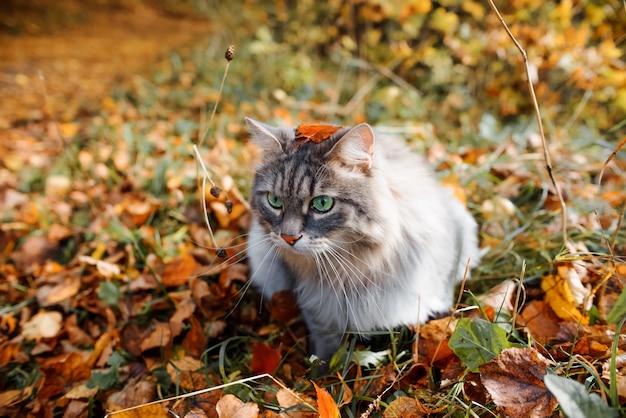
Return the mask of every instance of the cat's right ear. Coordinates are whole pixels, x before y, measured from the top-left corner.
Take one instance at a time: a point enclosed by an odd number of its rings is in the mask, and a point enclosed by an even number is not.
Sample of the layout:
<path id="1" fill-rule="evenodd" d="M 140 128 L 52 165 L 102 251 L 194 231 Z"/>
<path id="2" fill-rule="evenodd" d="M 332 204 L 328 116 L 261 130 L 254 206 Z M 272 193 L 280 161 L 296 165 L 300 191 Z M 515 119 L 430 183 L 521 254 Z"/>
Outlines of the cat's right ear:
<path id="1" fill-rule="evenodd" d="M 278 129 L 271 126 L 247 117 L 245 119 L 250 133 L 254 142 L 261 146 L 263 151 L 264 157 L 271 157 L 284 152 L 282 144 L 278 138 L 279 134 Z"/>
<path id="2" fill-rule="evenodd" d="M 362 123 L 350 129 L 343 135 L 330 151 L 331 155 L 340 160 L 345 165 L 358 168 L 364 171 L 371 169 L 374 150 L 374 133 L 370 125 Z"/>

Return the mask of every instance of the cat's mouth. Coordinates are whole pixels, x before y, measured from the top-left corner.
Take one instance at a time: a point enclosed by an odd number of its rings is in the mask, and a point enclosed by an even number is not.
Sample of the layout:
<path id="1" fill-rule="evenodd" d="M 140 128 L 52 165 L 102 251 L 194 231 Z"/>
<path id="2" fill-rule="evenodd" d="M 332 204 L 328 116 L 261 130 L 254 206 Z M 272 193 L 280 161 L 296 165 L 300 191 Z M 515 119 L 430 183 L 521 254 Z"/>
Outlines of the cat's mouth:
<path id="1" fill-rule="evenodd" d="M 320 249 L 306 236 L 302 235 L 298 236 L 283 235 L 277 234 L 272 234 L 272 240 L 275 246 L 289 253 L 296 254 L 306 255 Z"/>

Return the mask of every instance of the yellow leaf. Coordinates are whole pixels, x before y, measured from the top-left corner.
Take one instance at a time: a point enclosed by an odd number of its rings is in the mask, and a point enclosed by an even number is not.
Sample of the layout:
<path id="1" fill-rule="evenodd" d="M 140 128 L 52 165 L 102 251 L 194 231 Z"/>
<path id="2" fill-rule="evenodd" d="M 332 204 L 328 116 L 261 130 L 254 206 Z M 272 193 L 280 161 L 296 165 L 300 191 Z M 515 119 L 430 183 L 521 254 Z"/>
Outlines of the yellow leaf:
<path id="1" fill-rule="evenodd" d="M 588 318 L 583 316 L 577 308 L 576 303 L 573 297 L 569 286 L 564 278 L 556 275 L 547 275 L 542 277 L 541 287 L 545 292 L 545 300 L 550 306 L 557 316 L 562 319 L 574 321 L 584 324 L 588 324 Z"/>
<path id="2" fill-rule="evenodd" d="M 448 12 L 443 8 L 437 8 L 432 14 L 430 23 L 433 29 L 437 30 L 441 32 L 445 35 L 450 35 L 456 30 L 459 23 L 459 19 L 458 15 L 452 12 Z"/>
<path id="3" fill-rule="evenodd" d="M 318 412 L 320 418 L 339 418 L 340 416 L 339 410 L 334 400 L 330 394 L 324 389 L 319 387 L 313 382 L 316 392 L 318 400 Z"/>

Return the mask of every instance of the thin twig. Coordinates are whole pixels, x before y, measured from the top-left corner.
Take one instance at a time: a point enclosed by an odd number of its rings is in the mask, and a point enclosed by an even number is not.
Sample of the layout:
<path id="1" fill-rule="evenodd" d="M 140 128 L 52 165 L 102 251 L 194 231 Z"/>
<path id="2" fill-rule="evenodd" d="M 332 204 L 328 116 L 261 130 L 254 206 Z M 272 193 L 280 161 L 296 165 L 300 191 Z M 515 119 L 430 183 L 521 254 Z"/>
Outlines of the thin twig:
<path id="1" fill-rule="evenodd" d="M 598 187 L 600 188 L 602 183 L 605 170 L 610 162 L 614 159 L 619 151 L 626 146 L 626 135 L 624 137 L 607 158 L 604 163 L 598 177 Z M 618 224 L 616 227 L 615 233 L 611 241 L 612 242 L 607 243 L 609 250 L 610 254 L 613 255 L 615 246 L 617 241 L 618 235 L 621 225 L 622 219 L 626 210 L 626 204 L 624 204 L 621 215 L 618 220 Z M 596 205 L 594 208 L 594 213 L 597 218 L 600 219 L 600 216 Z"/>
<path id="2" fill-rule="evenodd" d="M 199 136 L 198 145 L 201 145 L 205 138 L 208 133 L 209 128 L 213 120 L 216 113 L 216 110 L 219 104 L 221 97 L 226 78 L 228 74 L 230 63 L 234 56 L 234 46 L 231 45 L 227 50 L 225 56 L 227 62 L 223 76 L 221 80 L 220 87 L 218 91 L 218 95 L 214 103 L 213 109 L 209 119 L 206 123 L 203 131 L 201 128 L 200 138 Z M 218 136 L 218 145 L 223 151 L 227 151 L 225 146 L 222 142 Z"/>
<path id="3" fill-rule="evenodd" d="M 549 177 L 557 195 L 561 209 L 562 215 L 562 233 L 563 245 L 565 246 L 568 241 L 567 230 L 567 209 L 565 201 L 556 181 L 554 176 L 550 154 L 544 132 L 541 115 L 534 88 L 527 53 L 512 33 L 493 0 L 487 0 L 490 6 L 500 21 L 506 32 L 517 48 L 522 56 L 524 62 L 529 90 L 534 108 L 542 144 L 545 164 Z"/>
<path id="4" fill-rule="evenodd" d="M 177 400 L 184 399 L 217 390 L 220 390 L 232 386 L 264 378 L 268 378 L 275 382 L 278 386 L 287 391 L 313 411 L 318 410 L 308 403 L 295 392 L 290 389 L 277 379 L 270 374 L 264 373 L 235 381 L 188 393 L 183 394 L 176 396 L 139 405 L 134 406 L 106 414 L 105 418 L 111 417 L 115 415 L 157 404 Z"/>

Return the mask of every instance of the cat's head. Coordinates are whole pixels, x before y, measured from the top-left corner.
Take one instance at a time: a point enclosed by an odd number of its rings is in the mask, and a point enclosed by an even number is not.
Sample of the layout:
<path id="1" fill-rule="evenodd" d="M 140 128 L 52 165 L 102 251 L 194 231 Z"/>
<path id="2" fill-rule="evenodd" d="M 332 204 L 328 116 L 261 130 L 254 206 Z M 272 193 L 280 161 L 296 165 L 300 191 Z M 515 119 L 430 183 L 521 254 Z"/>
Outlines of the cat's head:
<path id="1" fill-rule="evenodd" d="M 276 247 L 297 253 L 304 254 L 326 250 L 330 247 L 340 245 L 345 248 L 350 243 L 366 245 L 365 235 L 372 222 L 375 213 L 373 196 L 376 192 L 373 178 L 376 167 L 374 156 L 374 132 L 368 124 L 361 124 L 354 127 L 337 129 L 330 137 L 318 142 L 296 140 L 296 128 L 275 127 L 247 118 L 247 123 L 253 139 L 262 149 L 261 163 L 257 166 L 251 194 L 251 205 L 260 224 Z"/>

